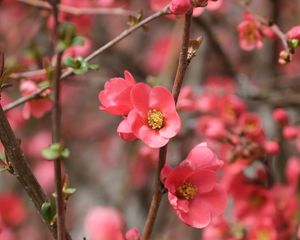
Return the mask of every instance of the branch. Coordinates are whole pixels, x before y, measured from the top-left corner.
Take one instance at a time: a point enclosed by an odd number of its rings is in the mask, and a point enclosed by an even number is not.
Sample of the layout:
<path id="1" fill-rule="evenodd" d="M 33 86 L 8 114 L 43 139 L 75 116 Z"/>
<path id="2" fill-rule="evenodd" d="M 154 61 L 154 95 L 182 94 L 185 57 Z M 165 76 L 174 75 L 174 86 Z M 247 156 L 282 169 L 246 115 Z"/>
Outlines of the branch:
<path id="1" fill-rule="evenodd" d="M 82 15 L 116 15 L 127 16 L 134 15 L 137 13 L 136 12 L 119 8 L 81 8 L 60 4 L 58 6 L 60 12 L 62 12 L 70 14 L 77 16 Z M 38 0 L 18 0 L 19 2 L 39 8 L 40 8 L 52 11 L 52 8 L 50 4 L 44 1 Z"/>
<path id="2" fill-rule="evenodd" d="M 6 117 L 1 105 L 0 106 L 0 139 L 4 147 L 8 163 L 12 166 L 13 175 L 15 176 L 22 186 L 34 204 L 40 215 L 43 221 L 51 232 L 54 238 L 56 239 L 56 230 L 55 226 L 51 226 L 44 218 L 41 209 L 43 203 L 47 201 L 46 195 L 37 181 L 25 159 L 23 152 L 20 148 L 20 144 L 13 132 Z"/>
<path id="3" fill-rule="evenodd" d="M 89 62 L 97 56 L 106 50 L 112 47 L 125 38 L 130 35 L 137 30 L 142 27 L 146 24 L 160 17 L 169 13 L 169 8 L 168 6 L 161 10 L 146 18 L 134 26 L 129 28 L 125 30 L 120 34 L 112 40 L 96 50 L 84 59 Z M 5 110 L 8 111 L 12 109 L 17 106 L 21 105 L 30 100 L 35 98 L 36 97 L 41 93 L 48 89 L 47 87 L 44 87 L 29 95 L 27 97 L 23 97 L 9 104 L 10 106 L 11 107 L 6 106 Z M 69 69 L 62 74 L 60 79 L 64 79 L 72 75 L 73 73 L 73 69 Z M 23 73 L 23 75 L 28 76 L 32 76 L 33 72 L 26 72 L 28 73 Z M 37 70 L 36 72 L 40 74 L 41 72 L 45 70 L 41 69 L 43 70 Z M 18 76 L 16 73 L 15 76 Z M 22 74 L 18 74 L 21 75 L 22 77 Z"/>
<path id="4" fill-rule="evenodd" d="M 147 240 L 150 238 L 153 228 L 162 197 L 164 189 L 160 179 L 160 173 L 166 162 L 166 158 L 167 150 L 168 145 L 163 146 L 165 147 L 160 148 L 159 155 L 159 159 L 156 174 L 155 189 L 153 194 L 145 225 L 142 240 Z M 192 17 L 192 10 L 185 15 L 185 24 L 184 29 L 183 38 L 179 60 L 175 80 L 173 84 L 172 93 L 176 104 L 178 99 L 178 98 L 184 77 L 188 64 L 188 51 L 190 36 L 190 32 Z"/>
<path id="5" fill-rule="evenodd" d="M 52 100 L 53 104 L 52 113 L 52 119 L 51 123 L 52 127 L 52 143 L 61 143 L 61 105 L 60 98 L 61 88 L 60 86 L 61 68 L 63 52 L 64 51 L 58 50 L 56 57 L 56 63 L 55 67 L 54 78 L 52 82 Z M 54 161 L 54 165 L 55 179 L 56 190 L 57 226 L 57 240 L 66 240 L 65 217 L 65 202 L 63 194 L 63 185 L 61 164 L 61 158 L 57 157 Z M 56 49 L 58 45 L 59 37 L 58 31 L 60 26 L 59 18 L 59 10 L 58 6 L 61 0 L 55 0 L 52 2 L 49 0 L 51 5 L 53 9 L 54 23 L 54 49 Z"/>

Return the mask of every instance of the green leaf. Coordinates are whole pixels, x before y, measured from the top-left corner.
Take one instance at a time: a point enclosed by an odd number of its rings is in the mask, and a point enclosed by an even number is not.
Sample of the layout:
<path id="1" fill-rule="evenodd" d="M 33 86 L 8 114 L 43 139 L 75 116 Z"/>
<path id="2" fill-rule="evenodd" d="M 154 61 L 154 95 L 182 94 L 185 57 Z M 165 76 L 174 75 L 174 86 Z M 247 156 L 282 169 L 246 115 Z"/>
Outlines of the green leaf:
<path id="1" fill-rule="evenodd" d="M 70 155 L 70 150 L 66 148 L 61 152 L 60 156 L 61 154 L 61 157 L 66 158 L 68 158 Z"/>
<path id="2" fill-rule="evenodd" d="M 97 64 L 89 64 L 89 69 L 93 70 L 97 70 L 101 67 Z"/>
<path id="3" fill-rule="evenodd" d="M 74 37 L 72 41 L 72 45 L 82 45 L 80 46 L 84 45 L 85 40 L 84 39 L 84 38 L 80 36 L 75 36 L 77 37 Z"/>
<path id="4" fill-rule="evenodd" d="M 45 148 L 47 149 L 43 149 L 42 152 L 42 156 L 47 159 L 49 160 L 53 160 L 59 157 L 59 152 L 49 148 Z"/>
<path id="5" fill-rule="evenodd" d="M 53 215 L 51 204 L 50 202 L 44 202 L 41 207 L 42 214 L 45 219 L 49 222 L 51 222 L 54 216 Z"/>
<path id="6" fill-rule="evenodd" d="M 63 192 L 66 194 L 71 195 L 75 193 L 76 192 L 76 188 L 66 188 L 62 190 L 64 191 Z"/>
<path id="7" fill-rule="evenodd" d="M 78 62 L 76 61 L 77 60 L 71 57 L 67 57 L 64 61 L 64 65 L 69 66 L 67 67 L 75 68 L 75 69 L 79 66 L 80 66 L 80 62 L 78 65 Z"/>
<path id="8" fill-rule="evenodd" d="M 81 68 L 75 69 L 74 68 L 74 73 L 78 75 L 81 75 L 87 72 L 89 68 L 89 66 L 87 62 L 86 61 L 82 61 L 80 67 Z"/>

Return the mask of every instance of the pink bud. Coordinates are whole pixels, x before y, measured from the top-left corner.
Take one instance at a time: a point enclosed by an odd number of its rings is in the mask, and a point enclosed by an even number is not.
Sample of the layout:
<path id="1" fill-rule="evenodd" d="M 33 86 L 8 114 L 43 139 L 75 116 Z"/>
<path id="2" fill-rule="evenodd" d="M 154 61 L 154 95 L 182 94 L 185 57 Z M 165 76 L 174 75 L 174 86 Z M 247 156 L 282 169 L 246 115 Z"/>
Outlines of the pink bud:
<path id="1" fill-rule="evenodd" d="M 278 108 L 274 110 L 272 114 L 274 120 L 278 123 L 282 125 L 284 125 L 288 124 L 288 115 L 285 109 L 281 108 Z"/>
<path id="2" fill-rule="evenodd" d="M 290 39 L 296 39 L 300 40 L 300 26 L 296 26 L 292 28 L 286 33 L 287 38 Z"/>
<path id="3" fill-rule="evenodd" d="M 172 0 L 171 2 L 170 11 L 175 14 L 185 14 L 190 8 L 191 10 L 192 5 L 190 1 L 191 0 Z"/>
<path id="4" fill-rule="evenodd" d="M 128 230 L 125 236 L 125 239 L 128 240 L 140 240 L 140 238 L 138 230 L 135 228 L 131 228 L 133 229 Z"/>
<path id="5" fill-rule="evenodd" d="M 293 139 L 297 137 L 298 133 L 298 129 L 294 126 L 289 125 L 285 127 L 284 126 L 283 133 L 284 138 L 289 139 Z"/>
<path id="6" fill-rule="evenodd" d="M 266 152 L 272 155 L 275 155 L 279 153 L 280 148 L 277 142 L 275 141 L 266 141 L 264 144 L 264 148 Z"/>

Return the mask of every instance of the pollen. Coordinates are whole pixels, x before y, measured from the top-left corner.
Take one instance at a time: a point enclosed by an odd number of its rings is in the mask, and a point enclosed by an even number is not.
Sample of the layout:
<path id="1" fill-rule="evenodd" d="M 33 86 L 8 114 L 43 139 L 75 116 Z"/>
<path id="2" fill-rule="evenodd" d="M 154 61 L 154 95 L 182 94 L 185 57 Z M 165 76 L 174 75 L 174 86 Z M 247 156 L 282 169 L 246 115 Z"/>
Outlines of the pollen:
<path id="1" fill-rule="evenodd" d="M 193 184 L 188 182 L 186 183 L 185 183 L 178 188 L 176 192 L 177 197 L 182 198 L 187 200 L 191 200 L 195 198 L 196 195 L 198 190 L 196 186 Z"/>
<path id="2" fill-rule="evenodd" d="M 148 125 L 151 129 L 156 130 L 158 130 L 162 128 L 164 124 L 164 117 L 162 112 L 158 110 L 154 109 L 150 109 L 152 110 L 149 110 L 147 115 Z"/>

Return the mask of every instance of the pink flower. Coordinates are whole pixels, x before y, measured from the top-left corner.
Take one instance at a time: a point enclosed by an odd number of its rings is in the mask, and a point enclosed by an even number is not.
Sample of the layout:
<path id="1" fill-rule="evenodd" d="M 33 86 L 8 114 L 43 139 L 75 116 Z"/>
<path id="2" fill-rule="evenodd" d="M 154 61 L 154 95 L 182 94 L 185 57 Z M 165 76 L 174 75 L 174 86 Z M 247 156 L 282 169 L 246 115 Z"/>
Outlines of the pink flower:
<path id="1" fill-rule="evenodd" d="M 274 110 L 272 114 L 273 119 L 278 123 L 282 125 L 287 125 L 289 120 L 288 119 L 288 115 L 285 109 L 281 108 L 278 108 Z"/>
<path id="2" fill-rule="evenodd" d="M 192 8 L 192 5 L 190 0 L 172 0 L 171 2 L 170 9 L 171 13 L 178 14 L 184 14 Z"/>
<path id="3" fill-rule="evenodd" d="M 130 95 L 131 90 L 135 83 L 135 80 L 131 74 L 127 71 L 124 72 L 124 78 L 113 78 L 106 82 L 104 86 L 104 90 L 101 91 L 98 96 L 100 103 L 101 101 L 100 109 L 112 114 L 117 115 L 127 115 L 132 107 Z"/>
<path id="4" fill-rule="evenodd" d="M 138 230 L 134 228 L 133 228 L 129 230 L 128 230 L 125 235 L 125 240 L 140 240 L 140 236 Z"/>
<path id="5" fill-rule="evenodd" d="M 32 115 L 37 118 L 41 118 L 44 114 L 51 110 L 52 106 L 52 105 L 51 101 L 47 98 L 37 98 L 39 99 L 34 99 L 30 101 L 25 103 L 23 110 L 23 116 L 25 119 L 29 119 L 31 115 Z M 20 88 L 20 89 L 24 96 L 26 96 L 30 95 L 39 89 L 39 86 L 34 82 L 30 80 L 26 80 L 21 83 Z"/>
<path id="6" fill-rule="evenodd" d="M 174 137 L 179 131 L 181 127 L 181 122 L 176 110 L 175 103 L 172 95 L 166 88 L 159 86 L 152 88 L 143 83 L 137 83 L 132 89 L 131 94 L 131 98 L 133 109 L 129 113 L 127 118 L 133 134 L 149 146 L 153 148 L 158 148 L 167 144 L 170 138 Z"/>
<path id="7" fill-rule="evenodd" d="M 25 219 L 26 217 L 26 211 L 20 197 L 14 193 L 5 192 L 1 192 L 0 195 L 0 215 L 2 220 L 5 224 L 6 225 L 13 225 L 13 226 L 21 224 Z"/>
<path id="8" fill-rule="evenodd" d="M 270 141 L 265 141 L 264 144 L 264 146 L 263 146 L 266 152 L 272 155 L 275 155 L 279 153 L 280 149 L 278 142 L 274 141 L 272 141 L 268 140 Z"/>
<path id="9" fill-rule="evenodd" d="M 295 126 L 290 125 L 286 125 L 288 126 L 285 126 L 283 130 L 283 134 L 284 138 L 289 139 L 295 139 L 297 136 L 299 131 L 298 130 Z"/>
<path id="10" fill-rule="evenodd" d="M 112 208 L 104 207 L 97 207 L 90 210 L 87 215 L 85 219 L 85 228 L 90 240 L 123 240 L 122 233 L 124 223 L 120 214 L 118 211 Z"/>
<path id="11" fill-rule="evenodd" d="M 262 39 L 262 35 L 260 31 L 260 26 L 258 22 L 249 14 L 245 14 L 244 17 L 244 21 L 238 25 L 238 29 L 240 40 L 240 46 L 243 50 L 248 51 L 252 50 L 255 48 L 261 48 L 263 45 Z"/>
<path id="12" fill-rule="evenodd" d="M 291 40 L 292 39 L 296 39 L 300 40 L 300 26 L 295 26 L 289 30 L 286 34 L 287 38 Z"/>
<path id="13" fill-rule="evenodd" d="M 170 203 L 175 210 L 179 218 L 187 225 L 197 228 L 204 228 L 211 222 L 212 218 L 221 214 L 222 214 L 226 206 L 227 198 L 225 193 L 221 186 L 216 183 L 217 178 L 216 175 L 216 171 L 220 166 L 220 162 L 211 150 L 207 146 L 206 144 L 199 144 L 192 150 L 187 159 L 180 164 L 180 165 L 173 169 L 166 167 L 162 173 L 161 176 L 168 191 L 168 198 Z"/>

